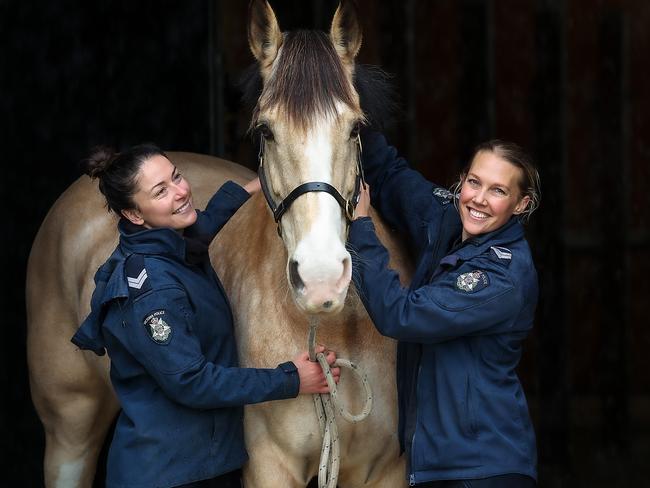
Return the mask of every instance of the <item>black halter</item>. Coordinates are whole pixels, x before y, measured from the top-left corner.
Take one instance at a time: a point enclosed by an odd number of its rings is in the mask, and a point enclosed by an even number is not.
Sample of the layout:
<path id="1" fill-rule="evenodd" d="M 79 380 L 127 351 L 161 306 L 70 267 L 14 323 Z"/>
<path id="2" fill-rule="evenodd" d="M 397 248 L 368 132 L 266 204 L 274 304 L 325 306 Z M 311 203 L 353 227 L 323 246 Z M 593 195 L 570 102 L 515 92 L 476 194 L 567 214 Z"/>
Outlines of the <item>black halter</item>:
<path id="1" fill-rule="evenodd" d="M 325 192 L 331 195 L 338 203 L 342 209 L 346 218 L 348 224 L 354 219 L 354 212 L 360 197 L 361 185 L 366 185 L 361 162 L 361 154 L 362 148 L 360 138 L 361 137 L 357 136 L 358 151 L 357 153 L 355 186 L 352 198 L 346 200 L 336 188 L 325 182 L 309 182 L 301 184 L 290 192 L 277 206 L 271 196 L 266 178 L 264 167 L 264 155 L 265 139 L 261 137 L 259 157 L 259 165 L 258 174 L 262 190 L 268 204 L 273 214 L 275 222 L 278 224 L 278 232 L 280 235 L 280 220 L 284 214 L 298 197 L 306 193 L 313 192 Z"/>

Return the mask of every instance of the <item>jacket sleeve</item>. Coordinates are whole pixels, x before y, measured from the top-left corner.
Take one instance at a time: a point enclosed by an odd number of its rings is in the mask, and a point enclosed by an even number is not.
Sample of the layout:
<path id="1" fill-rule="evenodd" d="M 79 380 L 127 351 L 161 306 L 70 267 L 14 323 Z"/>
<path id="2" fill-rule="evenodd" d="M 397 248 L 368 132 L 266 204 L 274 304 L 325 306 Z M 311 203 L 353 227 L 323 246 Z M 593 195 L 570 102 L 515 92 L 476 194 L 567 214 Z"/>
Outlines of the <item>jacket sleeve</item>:
<path id="1" fill-rule="evenodd" d="M 250 196 L 241 186 L 232 181 L 227 181 L 213 196 L 208 203 L 204 211 L 198 211 L 197 220 L 194 224 L 184 231 L 187 236 L 200 239 L 205 243 L 209 244 L 215 236 L 241 206 L 247 201 Z"/>
<path id="2" fill-rule="evenodd" d="M 181 404 L 194 408 L 213 408 L 237 406 L 262 402 L 270 400 L 291 398 L 297 396 L 299 389 L 299 377 L 293 362 L 283 364 L 274 369 L 226 367 L 207 361 L 202 352 L 198 338 L 193 332 L 189 317 L 190 306 L 185 291 L 177 287 L 169 287 L 143 296 L 134 303 L 131 313 L 132 319 L 128 325 L 129 331 L 122 334 L 125 345 L 131 354 L 138 359 L 168 397 Z M 170 328 L 154 339 L 150 329 L 154 320 L 158 326 Z"/>
<path id="3" fill-rule="evenodd" d="M 522 299 L 504 270 L 497 265 L 490 267 L 489 263 L 466 261 L 458 270 L 441 274 L 430 283 L 419 288 L 411 290 L 401 287 L 397 273 L 388 268 L 388 253 L 376 237 L 372 221 L 367 217 L 353 222 L 350 231 L 350 243 L 353 249 L 354 279 L 360 296 L 377 329 L 383 335 L 407 342 L 438 343 L 464 336 L 510 331 L 521 309 Z M 475 292 L 466 292 L 458 287 L 458 278 L 465 273 L 470 273 L 482 268 L 480 275 L 488 284 L 482 287 L 477 286 Z"/>
<path id="4" fill-rule="evenodd" d="M 368 129 L 363 129 L 361 134 L 363 147 L 362 156 L 362 161 L 365 177 L 371 187 L 371 203 L 380 213 L 389 226 L 407 234 L 412 242 L 421 247 L 422 233 L 422 221 L 432 203 L 434 184 L 428 181 L 418 172 L 410 168 L 406 160 L 398 154 L 396 148 L 389 145 L 382 134 Z"/>

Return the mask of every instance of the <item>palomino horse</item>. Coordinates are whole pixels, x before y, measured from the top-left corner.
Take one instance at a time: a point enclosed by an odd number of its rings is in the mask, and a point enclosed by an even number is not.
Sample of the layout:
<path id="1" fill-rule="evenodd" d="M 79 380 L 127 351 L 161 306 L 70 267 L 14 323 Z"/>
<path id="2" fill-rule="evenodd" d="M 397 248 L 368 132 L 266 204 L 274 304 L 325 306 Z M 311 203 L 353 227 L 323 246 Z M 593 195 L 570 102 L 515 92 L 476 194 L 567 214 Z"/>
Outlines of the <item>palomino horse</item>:
<path id="1" fill-rule="evenodd" d="M 351 274 L 350 256 L 345 246 L 347 220 L 334 192 L 344 201 L 353 198 L 356 177 L 355 160 L 357 156 L 356 126 L 372 113 L 362 111 L 353 79 L 355 72 L 354 58 L 362 41 L 354 7 L 346 2 L 336 10 L 329 37 L 321 32 L 281 32 L 267 0 L 252 0 L 249 15 L 249 41 L 260 68 L 249 84 L 254 90 L 256 76 L 262 79 L 252 122 L 264 139 L 264 173 L 270 202 L 280 202 L 295 188 L 309 182 L 333 188 L 332 193 L 317 190 L 299 194 L 276 225 L 261 193 L 250 199 L 221 231 L 210 248 L 211 259 L 231 299 L 242 366 L 273 367 L 307 347 L 307 322 L 315 316 L 319 317 L 318 340 L 364 367 L 374 392 L 373 411 L 365 421 L 352 425 L 339 420 L 340 466 L 339 487 L 397 487 L 405 484 L 404 468 L 397 441 L 396 396 L 394 381 L 395 344 L 377 333 L 355 293 L 347 293 Z M 105 211 L 100 193 L 88 177 L 80 177 L 56 202 L 40 228 L 31 252 L 27 273 L 28 355 L 32 396 L 46 433 L 45 480 L 48 487 L 91 486 L 98 454 L 110 425 L 119 408 L 108 377 L 109 359 L 76 348 L 69 340 L 88 312 L 94 273 L 117 244 L 116 218 Z M 311 398 L 301 397 L 251 406 L 245 410 L 245 433 L 250 459 L 243 471 L 246 487 L 304 487 L 317 473 L 321 447 L 320 427 Z M 249 170 L 219 159 L 183 153 L 170 153 L 170 157 L 192 184 L 196 205 L 204 205 L 216 188 L 229 178 L 242 183 L 253 176 Z M 352 412 L 362 404 L 354 379 L 343 372 L 339 396 Z M 378 235 L 391 251 L 393 267 L 403 271 L 408 267 L 396 254 L 396 244 L 378 222 Z M 362 85 L 362 73 L 357 70 L 355 81 Z"/>

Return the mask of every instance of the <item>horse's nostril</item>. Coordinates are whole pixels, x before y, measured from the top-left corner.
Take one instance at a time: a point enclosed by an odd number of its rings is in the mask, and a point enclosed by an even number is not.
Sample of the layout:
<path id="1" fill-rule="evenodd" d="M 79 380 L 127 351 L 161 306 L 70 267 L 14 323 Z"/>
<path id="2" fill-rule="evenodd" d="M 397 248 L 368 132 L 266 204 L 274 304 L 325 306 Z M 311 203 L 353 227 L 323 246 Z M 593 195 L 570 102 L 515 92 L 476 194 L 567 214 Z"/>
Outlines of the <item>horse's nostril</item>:
<path id="1" fill-rule="evenodd" d="M 289 264 L 289 278 L 291 283 L 293 287 L 296 291 L 300 291 L 304 289 L 304 283 L 301 278 L 298 271 L 298 262 L 292 259 Z"/>
<path id="2" fill-rule="evenodd" d="M 328 309 L 332 307 L 333 303 L 332 301 L 327 301 L 323 303 L 323 307 L 326 309 Z"/>

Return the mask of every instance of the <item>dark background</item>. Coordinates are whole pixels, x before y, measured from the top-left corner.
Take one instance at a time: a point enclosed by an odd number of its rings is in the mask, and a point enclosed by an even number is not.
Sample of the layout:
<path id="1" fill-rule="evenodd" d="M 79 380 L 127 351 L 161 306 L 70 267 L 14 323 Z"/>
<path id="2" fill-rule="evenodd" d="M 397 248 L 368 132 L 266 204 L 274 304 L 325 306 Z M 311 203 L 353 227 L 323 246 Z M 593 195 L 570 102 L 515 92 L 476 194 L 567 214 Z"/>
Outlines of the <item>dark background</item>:
<path id="1" fill-rule="evenodd" d="M 541 297 L 535 329 L 527 343 L 520 370 L 538 434 L 540 487 L 650 486 L 650 364 L 647 301 L 650 294 L 649 258 L 650 160 L 650 2 L 643 0 L 426 0 L 384 1 L 358 0 L 365 36 L 359 62 L 379 65 L 392 74 L 403 107 L 388 134 L 391 141 L 429 178 L 448 187 L 477 142 L 493 137 L 514 140 L 528 149 L 538 161 L 543 187 L 542 205 L 527 228 L 540 276 Z M 63 190 L 81 174 L 79 163 L 94 144 L 110 144 L 120 148 L 144 141 L 157 141 L 164 149 L 213 154 L 254 167 L 255 160 L 246 131 L 250 117 L 241 106 L 235 80 L 252 60 L 246 41 L 245 0 L 39 2 L 0 0 L 0 101 L 1 183 L 6 226 L 3 239 L 4 274 L 1 430 L 2 486 L 41 486 L 42 478 L 43 431 L 30 400 L 25 353 L 24 275 L 31 242 L 49 207 Z M 328 28 L 336 1 L 274 0 L 281 28 Z"/>

